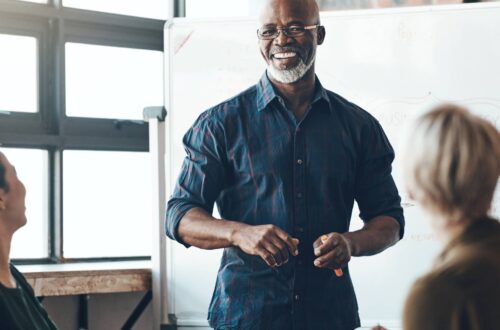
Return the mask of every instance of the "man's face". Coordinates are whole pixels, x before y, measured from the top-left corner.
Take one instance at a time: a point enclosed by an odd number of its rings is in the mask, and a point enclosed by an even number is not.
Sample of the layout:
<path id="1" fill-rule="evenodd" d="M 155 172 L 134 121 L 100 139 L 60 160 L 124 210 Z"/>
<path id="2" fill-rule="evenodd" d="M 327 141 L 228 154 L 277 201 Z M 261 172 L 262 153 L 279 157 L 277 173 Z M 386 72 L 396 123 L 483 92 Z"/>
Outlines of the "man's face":
<path id="1" fill-rule="evenodd" d="M 286 36 L 282 30 L 276 38 L 269 40 L 259 40 L 259 44 L 262 55 L 268 65 L 268 73 L 276 80 L 283 83 L 292 83 L 299 80 L 310 70 L 314 63 L 317 45 L 322 43 L 325 35 L 323 27 L 306 30 L 303 35 L 295 37 Z M 271 0 L 261 15 L 261 24 L 262 28 L 281 28 L 293 26 L 307 26 L 319 24 L 319 16 L 314 0 Z"/>

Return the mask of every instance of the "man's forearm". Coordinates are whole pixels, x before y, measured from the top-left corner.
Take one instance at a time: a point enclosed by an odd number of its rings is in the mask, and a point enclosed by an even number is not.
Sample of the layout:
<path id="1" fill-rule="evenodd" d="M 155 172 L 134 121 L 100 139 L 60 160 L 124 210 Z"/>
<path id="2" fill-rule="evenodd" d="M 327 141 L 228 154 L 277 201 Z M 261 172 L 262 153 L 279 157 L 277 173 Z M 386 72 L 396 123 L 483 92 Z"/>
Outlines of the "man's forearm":
<path id="1" fill-rule="evenodd" d="M 393 218 L 388 216 L 378 216 L 371 220 L 360 230 L 343 234 L 350 242 L 352 256 L 367 256 L 376 254 L 395 244 L 399 239 L 400 224 Z"/>
<path id="2" fill-rule="evenodd" d="M 215 249 L 233 246 L 237 247 L 247 254 L 260 257 L 271 267 L 278 267 L 285 263 L 290 259 L 290 255 L 296 256 L 298 253 L 298 247 L 299 241 L 275 225 L 259 225 L 255 226 L 235 221 L 221 220 L 214 218 L 201 208 L 193 208 L 186 213 L 179 223 L 178 232 L 181 239 L 186 243 L 204 249 Z"/>
<path id="3" fill-rule="evenodd" d="M 200 208 L 193 208 L 186 213 L 179 224 L 178 231 L 179 235 L 184 242 L 190 245 L 204 249 L 215 249 L 228 247 L 233 245 L 232 236 L 235 230 L 246 224 L 244 224 L 232 221 L 216 219 L 204 210 Z"/>

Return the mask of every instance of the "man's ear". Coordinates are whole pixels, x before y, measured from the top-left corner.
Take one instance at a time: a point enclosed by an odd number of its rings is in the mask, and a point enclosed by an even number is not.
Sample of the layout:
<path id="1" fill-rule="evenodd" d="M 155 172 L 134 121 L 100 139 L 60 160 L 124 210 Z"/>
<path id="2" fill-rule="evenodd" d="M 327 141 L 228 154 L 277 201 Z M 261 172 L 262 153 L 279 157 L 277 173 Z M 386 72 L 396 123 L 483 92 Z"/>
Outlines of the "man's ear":
<path id="1" fill-rule="evenodd" d="M 323 27 L 322 25 L 318 27 L 317 36 L 317 45 L 321 45 L 324 41 L 326 35 L 326 31 L 324 25 Z"/>

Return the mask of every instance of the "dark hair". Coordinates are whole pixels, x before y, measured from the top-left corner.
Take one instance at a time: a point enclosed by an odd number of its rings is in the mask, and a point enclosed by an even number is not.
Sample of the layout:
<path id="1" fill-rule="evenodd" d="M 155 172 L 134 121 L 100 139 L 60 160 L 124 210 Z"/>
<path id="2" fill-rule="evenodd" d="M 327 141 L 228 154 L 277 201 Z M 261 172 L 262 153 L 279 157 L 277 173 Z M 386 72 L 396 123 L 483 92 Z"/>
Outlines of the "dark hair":
<path id="1" fill-rule="evenodd" d="M 5 173 L 6 167 L 5 169 L 4 163 L 3 165 L 0 161 L 0 189 L 2 189 L 6 191 L 8 191 L 9 188 L 7 182 L 6 183 Z"/>

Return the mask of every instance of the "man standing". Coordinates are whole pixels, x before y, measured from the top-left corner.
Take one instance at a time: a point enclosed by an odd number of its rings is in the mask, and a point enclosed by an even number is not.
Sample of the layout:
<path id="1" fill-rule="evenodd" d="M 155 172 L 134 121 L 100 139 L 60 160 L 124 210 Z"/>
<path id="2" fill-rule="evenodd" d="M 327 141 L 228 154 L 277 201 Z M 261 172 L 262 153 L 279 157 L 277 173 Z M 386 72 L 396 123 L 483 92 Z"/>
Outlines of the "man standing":
<path id="1" fill-rule="evenodd" d="M 317 45 L 323 44 L 326 30 L 320 24 L 318 6 L 314 0 L 268 0 L 262 14 L 258 36 L 261 53 L 268 66 L 259 83 L 231 99 L 204 112 L 186 134 L 183 140 L 187 154 L 176 188 L 168 204 L 166 230 L 169 237 L 185 245 L 208 249 L 225 248 L 208 314 L 210 325 L 217 329 L 353 329 L 359 326 L 358 308 L 347 265 L 352 256 L 373 255 L 396 243 L 403 236 L 404 220 L 398 193 L 391 175 L 394 152 L 378 122 L 365 111 L 334 93 L 323 88 L 315 74 L 314 64 Z M 358 203 L 365 225 L 360 231 L 348 232 L 354 199 Z M 217 202 L 221 219 L 212 218 L 213 202 Z M 343 269 L 343 276 L 336 276 L 332 269 Z"/>

